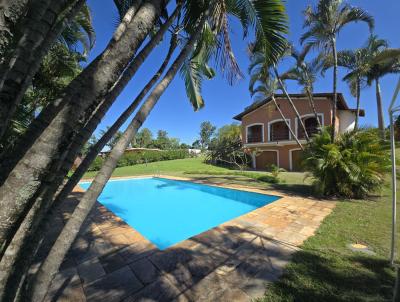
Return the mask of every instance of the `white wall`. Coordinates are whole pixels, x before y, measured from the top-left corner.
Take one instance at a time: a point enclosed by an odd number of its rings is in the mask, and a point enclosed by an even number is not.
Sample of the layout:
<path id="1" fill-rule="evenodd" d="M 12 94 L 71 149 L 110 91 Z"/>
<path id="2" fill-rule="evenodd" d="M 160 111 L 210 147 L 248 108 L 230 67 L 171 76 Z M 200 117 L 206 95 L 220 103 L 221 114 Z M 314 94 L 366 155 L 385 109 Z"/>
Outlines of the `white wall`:
<path id="1" fill-rule="evenodd" d="M 355 113 L 352 112 L 348 110 L 338 110 L 339 124 L 339 132 L 342 133 L 350 131 L 354 129 L 355 125 Z"/>

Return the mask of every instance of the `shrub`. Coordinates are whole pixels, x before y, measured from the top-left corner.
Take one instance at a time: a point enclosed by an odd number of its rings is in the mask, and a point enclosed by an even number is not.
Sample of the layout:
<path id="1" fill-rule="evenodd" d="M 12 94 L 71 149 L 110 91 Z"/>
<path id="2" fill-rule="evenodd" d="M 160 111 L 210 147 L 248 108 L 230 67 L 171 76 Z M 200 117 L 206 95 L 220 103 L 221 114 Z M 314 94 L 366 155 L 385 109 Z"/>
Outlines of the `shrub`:
<path id="1" fill-rule="evenodd" d="M 314 186 L 317 193 L 327 196 L 335 195 L 350 198 L 363 198 L 372 193 L 381 189 L 384 182 L 385 173 L 390 170 L 390 163 L 388 151 L 381 142 L 376 132 L 368 130 L 363 130 L 356 132 L 351 132 L 338 135 L 334 143 L 331 143 L 329 130 L 325 129 L 319 134 L 315 135 L 305 149 L 303 163 L 304 167 L 315 179 Z"/>
<path id="2" fill-rule="evenodd" d="M 88 169 L 88 171 L 96 171 L 100 170 L 100 169 L 103 164 L 104 160 L 101 156 L 97 156 L 93 162 L 91 164 Z"/>
<path id="3" fill-rule="evenodd" d="M 162 161 L 168 160 L 181 159 L 189 157 L 189 150 L 179 149 L 177 150 L 162 150 L 158 151 L 154 150 L 135 152 L 128 152 L 123 155 L 117 163 L 117 167 L 132 166 L 132 165 Z M 97 157 L 88 170 L 89 171 L 99 171 L 104 160 L 100 157 Z"/>

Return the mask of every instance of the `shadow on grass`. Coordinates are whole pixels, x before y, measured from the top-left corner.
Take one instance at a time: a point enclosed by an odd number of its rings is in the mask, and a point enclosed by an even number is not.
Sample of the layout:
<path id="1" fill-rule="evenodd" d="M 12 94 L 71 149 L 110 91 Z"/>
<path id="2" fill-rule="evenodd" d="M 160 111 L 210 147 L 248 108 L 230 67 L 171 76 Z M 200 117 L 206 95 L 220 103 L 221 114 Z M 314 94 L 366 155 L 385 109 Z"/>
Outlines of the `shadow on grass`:
<path id="1" fill-rule="evenodd" d="M 259 300 L 265 302 L 294 301 L 304 302 L 337 301 L 392 301 L 395 274 L 388 261 L 381 259 L 356 253 L 352 255 L 340 255 L 332 251 L 320 252 L 308 251 L 306 250 L 298 252 L 294 255 L 291 263 L 282 277 L 270 287 L 264 298 Z"/>

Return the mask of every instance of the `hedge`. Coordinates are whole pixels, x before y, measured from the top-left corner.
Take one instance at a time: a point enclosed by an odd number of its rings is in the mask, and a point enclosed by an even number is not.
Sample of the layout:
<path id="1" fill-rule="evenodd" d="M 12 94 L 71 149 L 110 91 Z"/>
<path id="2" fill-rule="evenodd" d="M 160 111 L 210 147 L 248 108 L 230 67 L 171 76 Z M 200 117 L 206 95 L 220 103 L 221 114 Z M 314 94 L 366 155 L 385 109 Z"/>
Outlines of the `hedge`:
<path id="1" fill-rule="evenodd" d="M 170 160 L 178 159 L 182 159 L 190 157 L 189 150 L 181 149 L 179 150 L 162 150 L 158 151 L 152 150 L 147 151 L 133 152 L 125 153 L 120 159 L 117 164 L 117 167 L 130 166 L 138 164 L 148 163 L 152 162 Z M 107 157 L 98 156 L 92 163 L 88 170 L 89 171 L 98 171 L 101 167 L 106 158 Z"/>

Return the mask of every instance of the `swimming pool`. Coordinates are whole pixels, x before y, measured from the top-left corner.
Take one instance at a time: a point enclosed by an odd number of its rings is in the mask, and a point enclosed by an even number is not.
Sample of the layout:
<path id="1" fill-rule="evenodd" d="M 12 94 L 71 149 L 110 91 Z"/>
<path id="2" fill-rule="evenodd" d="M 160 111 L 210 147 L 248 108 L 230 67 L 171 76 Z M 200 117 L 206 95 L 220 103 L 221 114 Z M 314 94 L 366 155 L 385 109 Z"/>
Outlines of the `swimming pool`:
<path id="1" fill-rule="evenodd" d="M 225 222 L 249 212 L 279 199 L 277 196 L 267 195 L 199 184 L 162 178 L 138 178 L 132 179 L 112 180 L 108 182 L 98 200 L 107 208 L 121 218 L 159 248 L 163 250 L 177 243 L 208 230 Z M 80 186 L 85 189 L 89 188 L 90 182 L 81 182 Z"/>

